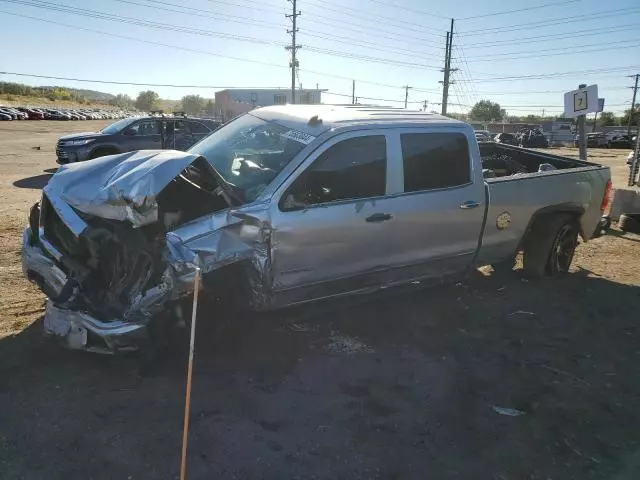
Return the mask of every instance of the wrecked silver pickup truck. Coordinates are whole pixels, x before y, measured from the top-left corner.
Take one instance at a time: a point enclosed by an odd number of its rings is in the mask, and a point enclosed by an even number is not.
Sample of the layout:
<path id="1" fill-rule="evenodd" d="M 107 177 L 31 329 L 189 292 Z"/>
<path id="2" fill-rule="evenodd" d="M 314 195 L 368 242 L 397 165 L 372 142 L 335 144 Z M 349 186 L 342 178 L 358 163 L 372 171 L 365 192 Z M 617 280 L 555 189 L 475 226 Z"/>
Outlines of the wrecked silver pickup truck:
<path id="1" fill-rule="evenodd" d="M 568 272 L 579 234 L 586 241 L 593 236 L 607 201 L 611 175 L 607 167 L 494 143 L 478 144 L 470 125 L 436 115 L 377 107 L 312 105 L 261 108 L 235 119 L 187 151 L 137 151 L 61 167 L 44 189 L 41 202 L 33 207 L 23 241 L 23 266 L 26 277 L 39 284 L 49 298 L 44 319 L 44 332 L 61 338 L 71 348 L 113 353 L 144 347 L 155 324 L 181 321 L 181 304 L 191 296 L 196 265 L 202 269 L 204 289 L 232 286 L 233 294 L 252 309 L 270 309 L 334 296 L 372 291 L 380 288 L 464 272 L 468 268 L 512 259 L 517 251 L 524 251 L 524 273 L 535 276 Z"/>

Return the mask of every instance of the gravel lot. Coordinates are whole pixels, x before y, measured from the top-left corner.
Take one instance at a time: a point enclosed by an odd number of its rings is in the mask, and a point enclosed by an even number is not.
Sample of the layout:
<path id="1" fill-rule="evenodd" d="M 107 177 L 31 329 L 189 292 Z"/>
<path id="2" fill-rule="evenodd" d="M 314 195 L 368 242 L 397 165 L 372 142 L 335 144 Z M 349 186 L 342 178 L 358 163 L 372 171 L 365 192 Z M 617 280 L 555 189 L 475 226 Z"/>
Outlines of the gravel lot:
<path id="1" fill-rule="evenodd" d="M 478 271 L 461 282 L 429 289 L 396 290 L 347 302 L 332 302 L 263 315 L 240 315 L 204 304 L 199 314 L 189 459 L 189 478 L 334 479 L 640 479 L 640 355 L 638 322 L 640 307 L 640 237 L 613 230 L 612 234 L 580 246 L 570 275 L 558 280 L 525 283 L 516 272 Z M 28 209 L 55 167 L 54 141 L 65 132 L 97 130 L 108 122 L 0 122 L 0 479 L 145 479 L 178 478 L 186 355 L 185 334 L 153 369 L 141 370 L 136 359 L 103 357 L 64 351 L 41 340 L 39 326 L 45 297 L 22 278 L 18 246 Z M 615 182 L 625 184 L 624 151 L 592 151 L 591 160 L 614 165 Z"/>

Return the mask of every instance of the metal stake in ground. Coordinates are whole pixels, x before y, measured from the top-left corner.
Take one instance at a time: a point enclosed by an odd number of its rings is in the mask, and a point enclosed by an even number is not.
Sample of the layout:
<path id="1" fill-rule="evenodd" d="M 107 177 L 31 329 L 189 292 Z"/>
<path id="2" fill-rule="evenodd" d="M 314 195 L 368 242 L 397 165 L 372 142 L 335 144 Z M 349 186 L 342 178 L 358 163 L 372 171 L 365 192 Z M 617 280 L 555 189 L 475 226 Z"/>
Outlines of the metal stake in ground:
<path id="1" fill-rule="evenodd" d="M 194 282 L 194 291 L 192 313 L 190 337 L 190 345 L 188 363 L 184 417 L 182 444 L 181 468 L 180 473 L 180 480 L 186 480 L 186 457 L 188 441 L 189 421 L 190 414 L 191 392 L 193 367 L 195 339 L 198 296 L 201 272 L 200 268 L 196 266 Z"/>

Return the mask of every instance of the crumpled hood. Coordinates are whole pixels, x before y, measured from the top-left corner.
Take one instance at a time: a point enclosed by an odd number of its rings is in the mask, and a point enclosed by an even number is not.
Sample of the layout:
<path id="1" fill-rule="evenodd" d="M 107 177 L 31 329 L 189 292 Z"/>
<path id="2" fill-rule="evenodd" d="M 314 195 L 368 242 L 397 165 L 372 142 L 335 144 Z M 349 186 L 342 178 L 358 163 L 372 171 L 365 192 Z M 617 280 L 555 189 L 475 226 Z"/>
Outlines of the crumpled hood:
<path id="1" fill-rule="evenodd" d="M 78 211 L 102 218 L 129 222 L 136 227 L 156 222 L 158 218 L 158 208 L 156 197 L 169 183 L 200 156 L 173 150 L 143 150 L 98 158 L 90 161 L 63 165 L 50 180 L 44 191 L 49 196 L 56 196 Z"/>

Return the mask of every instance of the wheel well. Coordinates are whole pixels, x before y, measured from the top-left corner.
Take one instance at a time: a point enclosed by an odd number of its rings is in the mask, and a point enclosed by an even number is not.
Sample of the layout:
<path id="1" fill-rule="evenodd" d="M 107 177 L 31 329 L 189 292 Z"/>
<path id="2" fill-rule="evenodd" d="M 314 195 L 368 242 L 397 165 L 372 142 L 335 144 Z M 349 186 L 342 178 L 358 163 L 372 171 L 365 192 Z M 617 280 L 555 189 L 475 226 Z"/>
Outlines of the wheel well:
<path id="1" fill-rule="evenodd" d="M 98 146 L 90 152 L 89 157 L 90 159 L 96 158 L 100 156 L 104 156 L 114 154 L 120 153 L 118 149 L 116 147 L 110 146 Z"/>
<path id="2" fill-rule="evenodd" d="M 517 250 L 521 250 L 522 249 L 527 238 L 536 223 L 544 220 L 552 216 L 564 214 L 570 215 L 575 219 L 578 224 L 580 234 L 584 239 L 584 235 L 580 227 L 579 220 L 585 210 L 581 207 L 573 205 L 559 205 L 557 206 L 552 206 L 543 208 L 535 212 L 532 216 L 526 229 L 524 234 L 519 243 Z"/>

